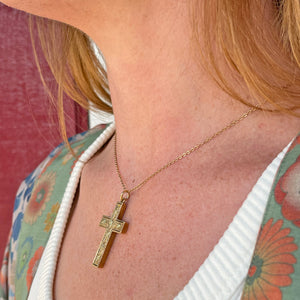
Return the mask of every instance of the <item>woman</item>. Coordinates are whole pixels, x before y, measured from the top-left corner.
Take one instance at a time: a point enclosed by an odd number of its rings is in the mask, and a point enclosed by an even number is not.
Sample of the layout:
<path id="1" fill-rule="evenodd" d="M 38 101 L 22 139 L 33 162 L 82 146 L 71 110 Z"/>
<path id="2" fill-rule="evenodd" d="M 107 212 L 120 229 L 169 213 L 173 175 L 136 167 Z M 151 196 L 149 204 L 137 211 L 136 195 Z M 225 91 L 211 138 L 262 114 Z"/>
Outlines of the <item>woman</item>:
<path id="1" fill-rule="evenodd" d="M 24 216 L 17 236 L 11 238 L 8 279 L 2 285 L 11 298 L 49 299 L 171 299 L 178 295 L 179 299 L 296 299 L 295 286 L 300 271 L 296 263 L 298 255 L 297 197 L 283 207 L 285 192 L 279 188 L 287 186 L 292 190 L 297 181 L 282 176 L 293 172 L 299 150 L 296 139 L 281 172 L 274 176 L 289 144 L 299 132 L 299 89 L 300 33 L 299 22 L 300 9 L 298 0 L 270 1 L 236 1 L 230 0 L 198 1 L 85 1 L 69 0 L 19 1 L 5 0 L 6 4 L 42 17 L 70 24 L 88 34 L 101 49 L 106 63 L 108 82 L 115 123 L 70 140 L 75 157 L 61 147 L 57 148 L 23 185 L 18 193 L 17 208 Z M 50 29 L 40 24 L 44 49 L 58 81 L 73 98 L 84 105 L 87 98 L 108 112 L 111 107 L 98 99 L 108 97 L 105 81 L 91 51 L 86 50 L 87 40 L 80 32 L 49 20 L 45 23 L 54 25 Z M 105 252 L 106 260 L 95 254 L 103 234 L 102 247 L 110 243 L 109 229 L 122 233 L 125 222 L 129 224 L 126 235 L 118 234 L 110 250 Z M 197 144 L 197 151 L 192 150 L 152 176 L 157 170 Z M 114 220 L 110 220 L 118 201 L 127 204 L 126 211 L 114 212 Z M 269 234 L 278 238 L 273 243 L 263 239 Z M 272 245 L 276 245 L 279 252 L 271 255 Z M 271 185 L 280 181 L 281 185 L 271 191 Z M 117 132 L 116 147 L 112 137 Z M 263 257 L 264 247 L 270 251 Z M 261 233 L 255 247 L 260 225 Z M 288 249 L 281 249 L 280 242 Z M 139 186 L 146 177 L 148 181 Z"/>

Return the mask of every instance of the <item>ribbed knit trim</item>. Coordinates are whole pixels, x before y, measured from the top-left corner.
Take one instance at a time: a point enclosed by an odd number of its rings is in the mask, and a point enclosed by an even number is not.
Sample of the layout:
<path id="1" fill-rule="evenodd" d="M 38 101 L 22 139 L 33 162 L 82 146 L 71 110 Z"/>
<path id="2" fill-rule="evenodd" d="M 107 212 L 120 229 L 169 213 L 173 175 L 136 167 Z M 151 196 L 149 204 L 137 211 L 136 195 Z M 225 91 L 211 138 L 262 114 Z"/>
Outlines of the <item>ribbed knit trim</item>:
<path id="1" fill-rule="evenodd" d="M 63 198 L 48 241 L 32 284 L 28 299 L 35 300 L 45 300 L 52 299 L 54 277 L 59 253 L 66 225 L 70 212 L 81 174 L 82 169 L 87 161 L 105 144 L 115 131 L 115 124 L 113 123 L 93 142 L 81 156 L 75 165 L 66 188 Z"/>
<path id="2" fill-rule="evenodd" d="M 257 182 L 238 211 L 232 222 L 218 243 L 205 261 L 189 282 L 174 300 L 191 300 L 195 299 L 200 300 L 211 300 L 215 299 L 222 300 L 233 300 L 240 299 L 245 281 L 247 275 L 259 230 L 275 175 L 282 160 L 289 146 L 289 144 L 273 161 L 267 168 Z"/>

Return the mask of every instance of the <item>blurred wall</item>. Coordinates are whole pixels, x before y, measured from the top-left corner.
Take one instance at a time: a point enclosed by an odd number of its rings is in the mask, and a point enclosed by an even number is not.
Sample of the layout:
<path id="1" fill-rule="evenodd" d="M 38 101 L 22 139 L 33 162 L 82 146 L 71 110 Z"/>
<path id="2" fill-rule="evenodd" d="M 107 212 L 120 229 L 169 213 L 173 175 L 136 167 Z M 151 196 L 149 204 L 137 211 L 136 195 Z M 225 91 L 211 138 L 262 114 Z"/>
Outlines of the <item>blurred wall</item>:
<path id="1" fill-rule="evenodd" d="M 41 82 L 34 60 L 28 27 L 28 14 L 9 8 L 0 2 L 0 262 L 2 257 L 11 224 L 11 216 L 16 192 L 20 183 L 45 157 L 55 146 L 61 142 L 55 110 L 50 104 Z M 88 125 L 87 113 L 83 110 L 70 99 L 66 99 L 65 105 L 68 134 L 70 136 L 87 129 Z M 55 82 L 45 61 L 41 61 L 47 83 L 55 87 Z"/>

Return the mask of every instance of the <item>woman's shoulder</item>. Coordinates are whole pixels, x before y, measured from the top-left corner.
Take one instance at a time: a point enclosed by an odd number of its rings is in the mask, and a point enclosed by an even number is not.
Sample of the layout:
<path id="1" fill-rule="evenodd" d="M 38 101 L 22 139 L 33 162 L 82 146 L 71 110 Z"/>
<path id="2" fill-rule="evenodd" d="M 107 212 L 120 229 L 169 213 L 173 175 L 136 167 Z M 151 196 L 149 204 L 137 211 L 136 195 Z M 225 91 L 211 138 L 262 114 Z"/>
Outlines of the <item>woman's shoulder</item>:
<path id="1" fill-rule="evenodd" d="M 41 184 L 43 193 L 47 194 L 55 183 L 62 185 L 69 177 L 75 164 L 80 158 L 82 154 L 101 134 L 105 130 L 108 125 L 99 125 L 89 130 L 78 134 L 68 139 L 70 147 L 73 151 L 73 154 L 64 142 L 62 143 L 52 150 L 50 153 L 37 167 L 21 184 L 17 192 L 14 208 L 13 219 L 13 225 L 16 219 L 23 219 L 23 215 L 20 216 L 19 212 L 24 212 L 31 196 L 34 194 L 33 191 L 37 194 L 37 186 Z M 26 221 L 30 216 L 25 217 Z M 42 197 L 42 195 L 38 195 L 38 197 Z M 42 202 L 40 198 L 38 202 Z M 15 234 L 13 230 L 13 236 Z"/>
<path id="2" fill-rule="evenodd" d="M 73 152 L 63 143 L 57 146 L 21 184 L 17 192 L 13 214 L 11 233 L 10 239 L 7 250 L 7 261 L 3 267 L 1 277 L 1 286 L 7 280 L 6 285 L 9 295 L 13 295 L 18 298 L 18 293 L 24 294 L 28 291 L 34 276 L 35 270 L 47 242 L 60 206 L 61 201 L 73 169 L 80 157 L 89 147 L 102 133 L 109 125 L 99 125 L 89 130 L 76 135 L 68 139 L 71 148 Z M 3 279 L 9 275 L 9 278 Z"/>
<path id="3" fill-rule="evenodd" d="M 89 130 L 75 135 L 69 138 L 68 140 L 70 147 L 69 149 L 64 142 L 60 144 L 52 150 L 49 154 L 25 180 L 21 184 L 18 190 L 15 203 L 14 212 L 17 211 L 22 201 L 23 203 L 20 208 L 24 211 L 24 206 L 28 201 L 32 193 L 32 191 L 37 182 L 42 182 L 44 177 L 52 177 L 54 176 L 49 174 L 57 173 L 61 172 L 70 174 L 71 173 L 75 163 L 79 160 L 82 154 L 101 134 L 107 127 L 109 125 L 105 124 L 106 125 L 99 125 Z M 64 175 L 66 177 L 70 177 L 65 174 Z M 72 149 L 73 153 L 69 150 Z"/>

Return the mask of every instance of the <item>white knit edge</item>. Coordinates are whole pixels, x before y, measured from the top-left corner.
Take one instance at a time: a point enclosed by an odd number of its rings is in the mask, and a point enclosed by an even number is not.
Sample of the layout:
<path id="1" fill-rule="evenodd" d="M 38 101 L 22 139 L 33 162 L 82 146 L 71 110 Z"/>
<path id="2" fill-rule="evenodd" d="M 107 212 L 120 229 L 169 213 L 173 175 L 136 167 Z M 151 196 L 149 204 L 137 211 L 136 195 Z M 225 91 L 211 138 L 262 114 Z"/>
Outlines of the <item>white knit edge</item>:
<path id="1" fill-rule="evenodd" d="M 243 287 L 255 246 L 257 237 L 272 186 L 279 166 L 289 147 L 292 142 L 290 142 L 267 167 L 250 192 L 235 216 L 233 220 L 205 261 L 183 289 L 174 299 L 177 300 L 189 300 L 198 299 L 208 300 L 217 299 L 221 300 L 234 299 L 240 299 Z M 216 293 L 216 287 L 219 291 Z"/>
<path id="2" fill-rule="evenodd" d="M 37 273 L 40 273 L 40 277 L 36 275 L 34 279 L 39 277 L 40 279 L 38 283 L 36 283 L 38 288 L 37 299 L 45 300 L 49 300 L 53 299 L 53 282 L 59 253 L 66 225 L 72 205 L 77 187 L 81 174 L 82 169 L 87 161 L 105 144 L 115 131 L 115 124 L 113 123 L 100 134 L 100 135 L 85 151 L 75 165 L 70 177 L 56 218 L 47 244 L 42 256 L 40 264 L 41 268 L 38 268 Z M 31 299 L 30 294 L 28 299 Z"/>

